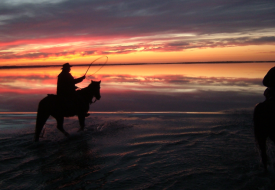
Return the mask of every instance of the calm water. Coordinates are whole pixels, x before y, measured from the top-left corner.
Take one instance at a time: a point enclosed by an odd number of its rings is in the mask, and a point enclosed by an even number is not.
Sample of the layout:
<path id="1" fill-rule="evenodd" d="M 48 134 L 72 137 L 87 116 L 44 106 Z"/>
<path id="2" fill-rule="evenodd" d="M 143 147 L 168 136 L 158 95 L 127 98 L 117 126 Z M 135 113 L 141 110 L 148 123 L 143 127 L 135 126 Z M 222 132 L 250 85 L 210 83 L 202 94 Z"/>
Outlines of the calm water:
<path id="1" fill-rule="evenodd" d="M 262 83 L 262 79 L 269 69 L 275 65 L 274 63 L 238 63 L 234 64 L 184 64 L 164 65 L 108 66 L 104 67 L 95 75 L 91 75 L 87 74 L 87 78 L 81 83 L 76 85 L 82 88 L 87 86 L 93 80 L 101 80 L 101 92 L 102 100 L 92 106 L 91 111 L 101 112 L 134 111 L 145 111 L 149 112 L 160 111 L 213 112 L 225 110 L 245 108 L 253 108 L 256 103 L 264 100 L 263 93 L 265 89 Z M 56 94 L 56 89 L 57 77 L 60 72 L 60 67 L 51 67 L 47 68 L 32 68 L 0 69 L 0 112 L 36 112 L 39 101 L 48 94 Z M 71 72 L 74 77 L 81 77 L 85 72 L 87 67 L 74 66 Z M 96 71 L 97 67 L 91 67 L 90 72 Z"/>
<path id="2" fill-rule="evenodd" d="M 275 173 L 271 162 L 268 174 L 264 174 L 253 135 L 252 117 L 251 112 L 239 112 L 241 113 L 213 114 L 138 113 L 128 114 L 92 114 L 88 117 L 85 131 L 81 133 L 76 132 L 79 126 L 76 118 L 66 118 L 65 123 L 65 128 L 72 136 L 68 138 L 64 137 L 55 127 L 55 121 L 51 118 L 45 126 L 44 136 L 39 143 L 32 143 L 35 121 L 35 114 L 12 115 L 8 114 L 1 115 L 0 142 L 0 183 L 1 189 L 187 189 L 246 189 L 274 189 Z M 270 143 L 269 157 L 274 160 L 274 148 Z"/>

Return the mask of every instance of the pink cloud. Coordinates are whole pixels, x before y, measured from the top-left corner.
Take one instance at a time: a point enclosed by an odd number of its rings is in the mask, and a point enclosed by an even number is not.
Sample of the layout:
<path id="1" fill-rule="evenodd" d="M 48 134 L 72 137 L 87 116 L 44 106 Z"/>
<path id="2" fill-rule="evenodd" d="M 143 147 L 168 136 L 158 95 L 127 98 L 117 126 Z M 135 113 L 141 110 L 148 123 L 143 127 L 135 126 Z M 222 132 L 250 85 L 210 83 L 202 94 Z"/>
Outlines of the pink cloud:
<path id="1" fill-rule="evenodd" d="M 253 45 L 275 45 L 275 39 L 274 35 L 269 37 L 261 37 L 223 38 L 212 40 L 202 40 L 191 37 L 182 39 L 176 38 L 171 42 L 172 39 L 156 43 L 152 42 L 147 44 L 144 40 L 136 41 L 129 40 L 128 43 L 132 43 L 132 45 L 125 45 L 122 43 L 126 42 L 126 39 L 121 39 L 121 45 L 114 45 L 114 39 L 104 40 L 99 43 L 95 42 L 92 38 L 72 38 L 52 39 L 32 40 L 26 40 L 0 44 L 0 48 L 5 51 L 0 53 L 0 59 L 33 59 L 66 56 L 84 56 L 105 54 L 126 54 L 136 52 L 145 52 L 147 51 L 164 52 L 180 51 L 197 48 L 207 48 L 244 46 Z"/>

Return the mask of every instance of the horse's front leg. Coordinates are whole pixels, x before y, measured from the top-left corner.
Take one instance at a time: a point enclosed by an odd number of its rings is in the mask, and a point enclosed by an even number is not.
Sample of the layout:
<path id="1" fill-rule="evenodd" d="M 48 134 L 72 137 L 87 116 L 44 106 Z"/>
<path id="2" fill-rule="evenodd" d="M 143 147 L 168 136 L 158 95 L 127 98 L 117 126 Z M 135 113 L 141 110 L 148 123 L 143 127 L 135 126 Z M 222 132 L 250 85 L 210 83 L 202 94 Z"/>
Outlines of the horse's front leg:
<path id="1" fill-rule="evenodd" d="M 78 115 L 78 116 L 80 127 L 79 131 L 83 131 L 85 126 L 85 116 L 82 114 Z"/>
<path id="2" fill-rule="evenodd" d="M 66 132 L 63 127 L 64 117 L 58 117 L 56 118 L 57 122 L 57 127 L 64 135 L 68 137 L 69 135 L 70 134 Z"/>

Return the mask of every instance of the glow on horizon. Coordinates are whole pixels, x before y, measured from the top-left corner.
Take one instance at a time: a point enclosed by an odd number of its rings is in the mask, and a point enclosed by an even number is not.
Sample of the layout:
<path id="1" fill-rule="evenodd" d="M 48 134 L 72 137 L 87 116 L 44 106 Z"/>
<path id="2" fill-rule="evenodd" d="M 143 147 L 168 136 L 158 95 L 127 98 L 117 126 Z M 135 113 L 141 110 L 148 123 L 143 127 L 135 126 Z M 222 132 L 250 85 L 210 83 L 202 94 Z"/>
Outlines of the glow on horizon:
<path id="1" fill-rule="evenodd" d="M 170 63 L 177 62 L 216 61 L 268 61 L 275 60 L 275 53 L 272 51 L 275 47 L 270 45 L 263 45 L 261 46 L 241 46 L 237 47 L 211 48 L 190 49 L 182 51 L 164 52 L 146 51 L 138 50 L 134 53 L 129 53 L 119 54 L 113 53 L 108 55 L 109 59 L 109 63 L 162 63 L 166 62 Z M 92 62 L 95 59 L 102 55 L 86 55 L 82 52 L 75 52 L 77 53 L 65 55 L 36 58 L 28 58 L 1 60 L 0 65 L 21 65 L 62 64 L 66 62 L 69 62 L 73 64 L 83 64 Z"/>
<path id="2" fill-rule="evenodd" d="M 247 78 L 262 78 L 267 72 L 270 68 L 274 66 L 274 63 L 243 63 L 239 64 L 231 63 L 229 64 L 225 63 L 220 64 L 180 64 L 144 65 L 128 65 L 106 66 L 100 69 L 95 75 L 108 75 L 112 76 L 123 75 L 127 74 L 139 77 L 159 75 L 182 75 L 196 77 L 224 77 Z M 56 78 L 61 71 L 63 62 L 59 67 L 54 67 L 30 68 L 10 69 L 0 69 L 0 74 L 2 78 L 7 77 L 19 77 L 34 78 L 38 77 L 42 79 L 51 78 Z M 75 78 L 83 76 L 87 70 L 89 66 L 73 66 L 71 72 L 71 73 Z M 89 76 L 100 68 L 100 66 L 91 66 L 86 76 Z M 98 63 L 102 63 L 106 61 L 102 59 L 102 61 Z"/>
<path id="3" fill-rule="evenodd" d="M 214 61 L 266 61 L 275 60 L 275 54 L 273 50 L 275 45 L 271 44 L 261 44 L 255 45 L 247 43 L 241 44 L 225 41 L 231 37 L 246 38 L 233 34 L 207 35 L 197 36 L 194 34 L 168 34 L 159 34 L 148 36 L 138 36 L 130 38 L 119 37 L 115 38 L 102 37 L 98 38 L 93 38 L 85 36 L 75 37 L 67 37 L 52 39 L 24 39 L 8 42 L 0 42 L 0 65 L 21 65 L 52 64 L 60 64 L 66 62 L 70 62 L 75 64 L 80 63 L 87 63 L 101 55 L 108 55 L 109 59 L 109 63 L 135 63 L 142 62 L 146 63 L 171 62 Z M 176 46 L 181 46 L 181 40 L 185 41 L 186 44 L 179 48 Z M 262 35 L 257 32 L 259 38 Z"/>
<path id="4" fill-rule="evenodd" d="M 170 65 L 147 65 L 125 66 L 106 66 L 94 75 L 90 75 L 98 68 L 92 66 L 87 74 L 85 81 L 76 85 L 82 88 L 87 86 L 91 80 L 101 80 L 104 87 L 102 90 L 106 92 L 122 92 L 126 91 L 155 92 L 164 93 L 168 92 L 181 93 L 196 93 L 197 90 L 232 91 L 244 91 L 248 90 L 258 92 L 260 83 L 254 81 L 261 80 L 270 68 L 275 65 L 272 63 L 246 63 L 242 64 L 212 64 Z M 57 76 L 62 70 L 58 67 L 48 67 L 50 68 L 14 69 L 0 69 L 1 81 L 0 89 L 2 93 L 11 92 L 22 94 L 39 94 L 56 93 Z M 76 78 L 82 76 L 88 67 L 72 67 L 72 75 Z"/>
<path id="5" fill-rule="evenodd" d="M 266 73 L 274 64 L 268 63 L 249 63 L 245 64 L 214 64 L 168 65 L 147 65 L 125 66 L 113 66 L 105 67 L 94 75 L 87 74 L 87 78 L 76 86 L 83 88 L 90 84 L 91 80 L 101 80 L 101 93 L 102 99 L 97 103 L 92 105 L 91 109 L 95 111 L 113 111 L 118 112 L 121 110 L 124 112 L 148 111 L 153 112 L 178 111 L 196 112 L 219 111 L 226 110 L 235 106 L 240 107 L 251 107 L 264 98 L 262 94 L 265 88 L 261 83 L 263 77 Z M 49 67 L 47 68 L 34 68 L 0 69 L 0 76 L 1 107 L 0 111 L 35 111 L 40 100 L 49 94 L 56 94 L 57 76 L 61 71 L 59 67 Z M 81 77 L 88 67 L 72 67 L 72 75 L 75 77 Z M 96 68 L 90 68 L 91 72 Z"/>

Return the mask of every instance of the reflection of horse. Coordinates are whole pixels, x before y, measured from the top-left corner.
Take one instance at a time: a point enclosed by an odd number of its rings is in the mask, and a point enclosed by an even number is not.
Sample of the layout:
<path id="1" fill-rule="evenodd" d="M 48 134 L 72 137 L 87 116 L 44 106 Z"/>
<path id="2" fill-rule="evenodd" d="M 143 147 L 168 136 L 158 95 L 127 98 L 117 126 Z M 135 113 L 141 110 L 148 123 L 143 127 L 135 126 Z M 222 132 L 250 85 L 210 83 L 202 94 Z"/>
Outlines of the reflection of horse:
<path id="1" fill-rule="evenodd" d="M 93 97 L 94 97 L 98 100 L 101 98 L 100 93 L 100 85 L 101 81 L 97 82 L 95 81 L 91 81 L 90 85 L 87 87 L 80 90 L 76 91 L 76 95 L 78 98 L 78 105 L 73 106 L 76 108 L 70 110 L 64 109 L 64 105 L 62 105 L 61 101 L 58 99 L 59 97 L 55 95 L 49 95 L 40 101 L 38 108 L 36 122 L 35 135 L 34 140 L 37 141 L 39 140 L 39 137 L 43 127 L 50 115 L 54 117 L 56 119 L 57 123 L 57 127 L 64 135 L 68 136 L 69 134 L 63 129 L 63 125 L 64 117 L 70 117 L 76 115 L 77 115 L 79 120 L 80 126 L 80 130 L 84 130 L 85 120 L 85 116 L 89 109 L 89 104 L 93 103 L 92 102 Z"/>
<path id="2" fill-rule="evenodd" d="M 258 143 L 261 155 L 262 161 L 263 164 L 265 169 L 267 169 L 267 162 L 266 145 L 266 141 L 268 137 L 275 143 L 275 101 L 271 100 L 270 100 L 257 104 L 254 110 L 253 120 L 254 122 L 254 131 L 256 142 Z"/>

